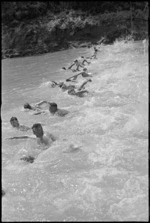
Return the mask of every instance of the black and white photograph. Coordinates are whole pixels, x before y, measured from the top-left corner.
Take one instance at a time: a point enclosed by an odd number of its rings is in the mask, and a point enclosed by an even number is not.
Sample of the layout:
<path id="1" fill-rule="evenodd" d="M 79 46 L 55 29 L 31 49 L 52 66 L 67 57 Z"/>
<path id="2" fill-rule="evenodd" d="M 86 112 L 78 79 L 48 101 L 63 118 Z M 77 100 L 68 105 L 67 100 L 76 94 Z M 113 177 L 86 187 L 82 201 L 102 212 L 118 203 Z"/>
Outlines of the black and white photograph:
<path id="1" fill-rule="evenodd" d="M 149 1 L 77 1 L 1 1 L 1 136 L 1 188 L 2 222 L 118 222 L 132 222 L 149 222 L 149 197 L 148 166 L 149 162 L 148 147 L 148 137 L 149 73 Z"/>

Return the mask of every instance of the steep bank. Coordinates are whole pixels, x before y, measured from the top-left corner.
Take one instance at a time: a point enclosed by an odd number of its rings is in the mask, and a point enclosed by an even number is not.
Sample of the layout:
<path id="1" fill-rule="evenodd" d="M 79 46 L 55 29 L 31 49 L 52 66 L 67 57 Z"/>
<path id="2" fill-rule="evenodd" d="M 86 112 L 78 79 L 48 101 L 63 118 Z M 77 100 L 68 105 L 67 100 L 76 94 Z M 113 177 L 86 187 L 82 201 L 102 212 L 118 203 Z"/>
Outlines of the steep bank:
<path id="1" fill-rule="evenodd" d="M 72 11 L 66 11 L 56 14 L 52 13 L 48 13 L 44 16 L 41 16 L 35 19 L 29 19 L 16 24 L 10 27 L 3 25 L 2 30 L 2 58 L 22 56 L 26 56 L 35 55 L 62 50 L 67 48 L 74 47 L 83 46 L 81 47 L 91 46 L 92 43 L 97 43 L 104 35 L 106 39 L 104 43 L 113 43 L 116 38 L 125 37 L 131 34 L 131 23 L 130 19 L 131 15 L 130 11 L 125 11 L 100 14 L 95 15 L 91 15 L 83 12 Z M 143 15 L 142 14 L 140 20 L 134 20 L 134 30 L 132 32 L 134 39 L 141 39 L 145 38 L 148 24 Z"/>

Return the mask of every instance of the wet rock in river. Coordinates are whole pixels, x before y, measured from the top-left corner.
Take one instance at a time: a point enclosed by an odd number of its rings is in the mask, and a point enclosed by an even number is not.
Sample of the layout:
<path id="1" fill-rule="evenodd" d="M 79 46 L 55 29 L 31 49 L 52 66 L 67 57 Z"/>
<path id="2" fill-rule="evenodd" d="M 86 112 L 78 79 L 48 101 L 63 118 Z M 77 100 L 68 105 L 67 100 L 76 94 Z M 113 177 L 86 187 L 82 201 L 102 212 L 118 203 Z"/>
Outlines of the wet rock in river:
<path id="1" fill-rule="evenodd" d="M 23 160 L 30 163 L 33 163 L 35 158 L 31 156 L 28 156 L 20 158 L 20 160 Z"/>

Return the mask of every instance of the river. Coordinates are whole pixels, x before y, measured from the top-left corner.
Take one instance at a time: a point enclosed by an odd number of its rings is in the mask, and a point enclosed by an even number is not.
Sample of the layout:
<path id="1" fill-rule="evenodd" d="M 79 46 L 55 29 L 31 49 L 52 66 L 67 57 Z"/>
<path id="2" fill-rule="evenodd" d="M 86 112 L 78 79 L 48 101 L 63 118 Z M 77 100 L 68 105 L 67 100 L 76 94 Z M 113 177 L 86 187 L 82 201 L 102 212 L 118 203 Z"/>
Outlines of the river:
<path id="1" fill-rule="evenodd" d="M 82 55 L 87 56 L 91 55 L 92 50 L 84 48 L 78 49 L 72 49 L 54 53 L 50 53 L 40 56 L 27 57 L 23 58 L 6 59 L 2 61 L 2 104 L 1 108 L 2 128 L 2 186 L 6 193 L 2 200 L 2 221 L 127 221 L 148 221 L 148 215 L 148 53 L 143 53 L 142 42 L 117 42 L 113 45 L 102 46 L 98 55 L 98 59 L 92 61 L 87 67 L 92 74 L 92 82 L 88 83 L 86 88 L 90 93 L 83 98 L 71 96 L 57 88 L 50 88 L 50 80 L 63 80 L 73 75 L 72 71 L 65 71 L 60 68 L 68 66 L 73 60 Z M 33 136 L 32 132 L 22 133 L 12 128 L 9 121 L 12 116 L 16 116 L 20 123 L 30 127 L 35 123 L 42 123 L 44 130 L 49 132 L 56 136 L 57 140 L 46 150 L 39 149 L 36 143 L 29 140 L 5 140 L 9 137 L 25 135 Z M 23 104 L 27 102 L 33 104 L 42 100 L 57 102 L 59 108 L 67 109 L 70 113 L 64 117 L 51 116 L 49 113 L 38 115 L 23 110 Z M 19 159 L 25 155 L 31 155 L 35 157 L 34 163 L 27 163 Z"/>

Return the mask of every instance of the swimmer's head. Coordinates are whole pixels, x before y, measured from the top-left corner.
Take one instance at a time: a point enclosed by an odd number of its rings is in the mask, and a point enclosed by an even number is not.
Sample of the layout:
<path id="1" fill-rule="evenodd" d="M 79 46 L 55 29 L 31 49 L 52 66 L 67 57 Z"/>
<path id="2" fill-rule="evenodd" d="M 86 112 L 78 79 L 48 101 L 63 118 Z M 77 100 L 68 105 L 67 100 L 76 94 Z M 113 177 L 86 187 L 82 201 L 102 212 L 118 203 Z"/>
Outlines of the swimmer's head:
<path id="1" fill-rule="evenodd" d="M 65 82 L 59 82 L 58 86 L 59 84 L 59 87 L 62 87 L 64 83 Z"/>
<path id="2" fill-rule="evenodd" d="M 18 128 L 19 126 L 19 122 L 17 118 L 15 117 L 11 117 L 10 121 L 11 125 L 15 128 L 15 127 Z"/>
<path id="3" fill-rule="evenodd" d="M 84 58 L 84 56 L 81 56 L 81 58 Z"/>
<path id="4" fill-rule="evenodd" d="M 66 82 L 69 82 L 70 80 L 71 79 L 66 79 Z"/>
<path id="5" fill-rule="evenodd" d="M 74 89 L 69 89 L 68 92 L 68 94 L 75 95 L 76 93 Z"/>
<path id="6" fill-rule="evenodd" d="M 24 105 L 24 109 L 32 109 L 31 105 L 29 103 L 25 103 Z"/>
<path id="7" fill-rule="evenodd" d="M 84 68 L 83 71 L 87 71 L 87 68 Z"/>
<path id="8" fill-rule="evenodd" d="M 33 134 L 37 136 L 35 137 L 41 138 L 43 136 L 44 132 L 41 124 L 39 123 L 37 123 L 33 125 L 32 128 Z"/>
<path id="9" fill-rule="evenodd" d="M 57 110 L 57 104 L 55 103 L 50 103 L 49 109 L 50 113 L 54 114 Z"/>

